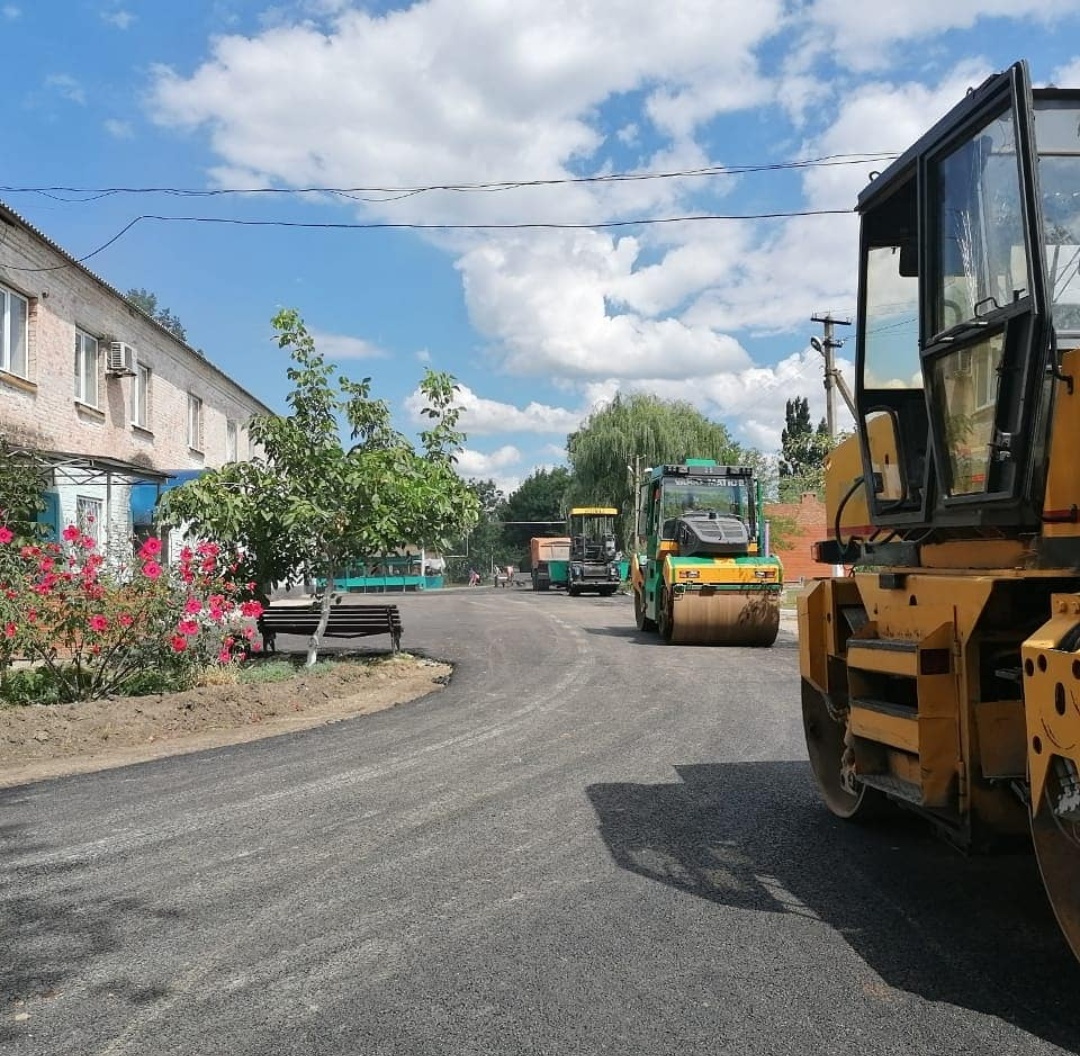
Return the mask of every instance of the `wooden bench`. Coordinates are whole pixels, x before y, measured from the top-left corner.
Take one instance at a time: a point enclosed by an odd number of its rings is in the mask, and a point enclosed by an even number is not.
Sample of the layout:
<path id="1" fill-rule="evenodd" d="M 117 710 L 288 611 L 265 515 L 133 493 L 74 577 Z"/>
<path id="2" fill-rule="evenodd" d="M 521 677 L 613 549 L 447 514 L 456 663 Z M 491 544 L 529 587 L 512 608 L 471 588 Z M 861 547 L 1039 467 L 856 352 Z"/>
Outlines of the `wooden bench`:
<path id="1" fill-rule="evenodd" d="M 394 605 L 344 605 L 337 603 L 331 607 L 324 637 L 354 638 L 390 634 L 393 652 L 398 652 L 403 628 L 398 607 Z M 275 651 L 275 638 L 277 634 L 292 634 L 310 636 L 316 631 L 321 617 L 320 608 L 322 602 L 316 602 L 309 606 L 285 605 L 268 607 L 258 618 L 258 627 L 268 651 Z"/>

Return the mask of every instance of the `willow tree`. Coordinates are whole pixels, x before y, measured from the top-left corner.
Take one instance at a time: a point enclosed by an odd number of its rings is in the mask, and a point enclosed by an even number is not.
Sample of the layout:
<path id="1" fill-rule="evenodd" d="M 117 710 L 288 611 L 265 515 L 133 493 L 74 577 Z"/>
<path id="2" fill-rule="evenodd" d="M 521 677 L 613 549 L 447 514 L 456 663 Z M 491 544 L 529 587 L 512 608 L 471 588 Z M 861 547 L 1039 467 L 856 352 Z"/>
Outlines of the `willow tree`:
<path id="1" fill-rule="evenodd" d="M 569 436 L 567 447 L 573 477 L 567 501 L 575 505 L 612 505 L 620 510 L 620 536 L 628 547 L 634 535 L 633 518 L 638 481 L 634 479 L 634 470 L 665 463 L 678 463 L 687 458 L 712 458 L 723 464 L 743 464 L 757 456 L 742 450 L 722 424 L 711 421 L 689 403 L 662 399 L 648 394 L 617 395 L 609 404 L 593 413 L 577 431 Z"/>
<path id="2" fill-rule="evenodd" d="M 410 545 L 436 547 L 475 524 L 478 506 L 475 494 L 455 471 L 455 456 L 465 438 L 456 428 L 460 410 L 455 401 L 457 387 L 452 376 L 428 370 L 419 387 L 426 399 L 427 428 L 420 433 L 421 451 L 392 427 L 389 405 L 372 396 L 370 379 L 333 378 L 335 367 L 325 362 L 297 312 L 289 308 L 273 318 L 280 347 L 290 349 L 293 363 L 286 372 L 295 387 L 287 398 L 291 414 L 257 416 L 249 422 L 250 435 L 261 453 L 250 461 L 228 464 L 170 491 L 163 500 L 165 521 L 243 552 L 237 580 L 253 580 L 264 597 L 274 582 L 292 582 L 310 577 L 325 580 L 320 622 L 309 644 L 307 663 L 313 664 L 329 618 L 333 581 L 356 559 Z M 342 442 L 343 424 L 352 438 L 348 448 Z"/>

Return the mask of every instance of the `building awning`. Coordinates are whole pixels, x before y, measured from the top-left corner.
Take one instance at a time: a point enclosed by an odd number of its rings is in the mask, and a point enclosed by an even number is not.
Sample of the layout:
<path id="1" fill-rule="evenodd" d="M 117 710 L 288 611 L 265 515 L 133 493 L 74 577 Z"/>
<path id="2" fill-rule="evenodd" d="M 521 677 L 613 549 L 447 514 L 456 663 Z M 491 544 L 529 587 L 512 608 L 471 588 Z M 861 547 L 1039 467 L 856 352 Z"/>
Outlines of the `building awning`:
<path id="1" fill-rule="evenodd" d="M 24 452 L 12 450 L 13 455 L 23 454 L 34 459 L 46 469 L 63 470 L 67 483 L 82 484 L 113 483 L 128 484 L 142 483 L 163 484 L 173 476 L 172 472 L 156 470 L 145 466 L 105 456 L 89 455 L 68 452 L 31 450 Z"/>
<path id="2" fill-rule="evenodd" d="M 21 447 L 10 445 L 7 450 L 10 457 L 24 460 L 53 477 L 53 487 L 102 485 L 105 489 L 104 518 L 104 552 L 113 555 L 128 544 L 114 537 L 111 493 L 114 485 L 148 488 L 156 495 L 173 477 L 172 473 L 109 456 Z M 57 538 L 60 531 L 61 508 L 59 502 L 49 499 L 50 488 L 45 491 L 46 508 L 39 519 L 48 526 L 52 537 Z M 126 522 L 123 532 L 126 537 Z"/>
<path id="3" fill-rule="evenodd" d="M 136 527 L 152 525 L 156 507 L 162 493 L 201 476 L 206 470 L 171 470 L 164 481 L 153 483 L 140 483 L 132 486 L 130 499 L 133 523 Z"/>

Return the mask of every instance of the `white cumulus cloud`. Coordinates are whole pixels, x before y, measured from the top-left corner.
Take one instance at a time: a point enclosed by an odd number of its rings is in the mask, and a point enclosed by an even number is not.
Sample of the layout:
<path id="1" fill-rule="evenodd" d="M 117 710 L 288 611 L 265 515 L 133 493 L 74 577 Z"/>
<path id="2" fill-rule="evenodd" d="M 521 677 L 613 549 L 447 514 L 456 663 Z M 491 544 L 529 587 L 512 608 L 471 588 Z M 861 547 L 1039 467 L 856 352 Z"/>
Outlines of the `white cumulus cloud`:
<path id="1" fill-rule="evenodd" d="M 76 78 L 69 74 L 61 73 L 46 76 L 44 81 L 45 87 L 71 102 L 84 106 L 86 102 L 85 90 Z"/>
<path id="2" fill-rule="evenodd" d="M 467 478 L 489 478 L 498 471 L 520 464 L 522 455 L 519 449 L 512 445 L 505 445 L 493 451 L 486 453 L 469 448 L 462 449 L 457 456 L 457 469 L 460 475 Z"/>
<path id="3" fill-rule="evenodd" d="M 320 354 L 331 362 L 341 359 L 364 359 L 385 357 L 386 353 L 375 345 L 363 339 L 348 335 L 336 334 L 312 329 L 310 333 Z"/>
<path id="4" fill-rule="evenodd" d="M 114 119 L 106 119 L 103 124 L 106 131 L 109 135 L 116 139 L 123 140 L 133 138 L 134 134 L 133 128 L 130 122 Z"/>
<path id="5" fill-rule="evenodd" d="M 460 426 L 467 435 L 479 435 L 503 433 L 570 433 L 580 422 L 585 413 L 531 402 L 522 408 L 509 404 L 480 397 L 469 386 L 461 385 L 456 401 L 463 409 Z M 406 399 L 406 408 L 415 424 L 421 424 L 427 421 L 420 413 L 426 402 L 422 394 L 417 389 Z"/>
<path id="6" fill-rule="evenodd" d="M 127 10 L 117 9 L 118 10 L 105 11 L 101 13 L 102 20 L 120 30 L 126 30 L 133 24 L 136 19 L 135 15 Z"/>

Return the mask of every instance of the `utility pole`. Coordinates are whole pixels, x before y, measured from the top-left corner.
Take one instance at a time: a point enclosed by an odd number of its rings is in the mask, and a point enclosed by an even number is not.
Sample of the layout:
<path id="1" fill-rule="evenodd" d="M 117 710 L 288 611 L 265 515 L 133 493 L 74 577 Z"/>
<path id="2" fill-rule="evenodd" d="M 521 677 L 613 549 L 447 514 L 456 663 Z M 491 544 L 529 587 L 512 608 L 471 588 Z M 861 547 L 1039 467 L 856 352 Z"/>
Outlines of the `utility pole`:
<path id="1" fill-rule="evenodd" d="M 831 440 L 835 441 L 837 436 L 835 398 L 835 388 L 839 388 L 854 417 L 855 409 L 847 387 L 835 366 L 834 350 L 843 346 L 843 341 L 834 339 L 834 325 L 851 325 L 851 319 L 836 319 L 829 313 L 811 315 L 812 321 L 822 323 L 824 329 L 823 340 L 811 339 L 811 345 L 822 354 L 825 360 L 824 384 L 827 400 L 827 428 Z"/>

